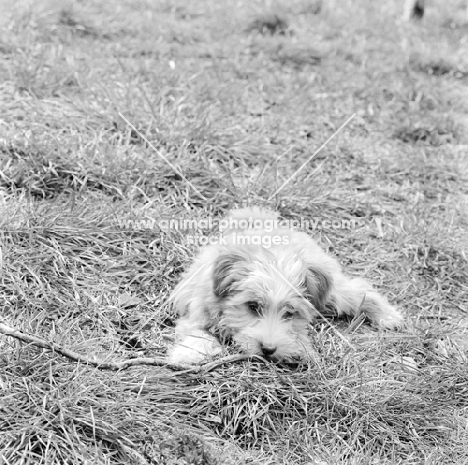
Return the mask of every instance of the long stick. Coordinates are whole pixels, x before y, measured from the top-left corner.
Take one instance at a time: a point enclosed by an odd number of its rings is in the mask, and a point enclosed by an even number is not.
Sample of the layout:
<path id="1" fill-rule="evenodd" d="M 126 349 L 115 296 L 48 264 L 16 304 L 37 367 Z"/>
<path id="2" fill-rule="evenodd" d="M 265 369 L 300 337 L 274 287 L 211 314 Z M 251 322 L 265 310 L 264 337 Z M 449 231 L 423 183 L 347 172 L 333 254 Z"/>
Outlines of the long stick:
<path id="1" fill-rule="evenodd" d="M 172 364 L 167 362 L 167 360 L 161 357 L 147 358 L 136 358 L 116 362 L 92 360 L 69 349 L 63 347 L 55 343 L 33 335 L 27 334 L 0 321 L 0 333 L 59 354 L 71 360 L 93 366 L 99 369 L 116 371 L 126 369 L 133 366 L 145 365 L 165 367 L 181 373 L 194 372 L 206 372 L 211 371 L 221 365 L 251 358 L 246 355 L 238 355 L 228 356 L 218 360 L 196 366 L 185 364 Z M 263 360 L 259 356 L 258 360 Z"/>

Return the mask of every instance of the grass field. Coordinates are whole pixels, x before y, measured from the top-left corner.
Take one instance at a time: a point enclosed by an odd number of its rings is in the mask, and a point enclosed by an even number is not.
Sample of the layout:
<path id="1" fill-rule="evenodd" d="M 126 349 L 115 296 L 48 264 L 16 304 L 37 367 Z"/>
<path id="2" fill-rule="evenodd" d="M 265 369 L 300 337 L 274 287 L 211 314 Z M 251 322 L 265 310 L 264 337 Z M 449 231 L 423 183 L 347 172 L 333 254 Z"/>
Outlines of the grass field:
<path id="1" fill-rule="evenodd" d="M 0 324 L 49 341 L 95 361 L 115 362 L 143 357 L 163 358 L 173 339 L 174 315 L 167 298 L 198 248 L 187 237 L 195 232 L 161 227 L 160 218 L 216 218 L 237 205 L 269 205 L 288 219 L 357 220 L 357 228 L 315 228 L 309 232 L 353 274 L 369 278 L 405 311 L 407 326 L 399 332 L 380 332 L 360 321 L 318 320 L 311 329 L 318 357 L 313 363 L 292 367 L 246 359 L 217 365 L 212 370 L 188 371 L 174 367 L 139 365 L 116 371 L 99 368 L 0 334 L 0 464 L 292 464 L 468 464 L 468 26 L 463 21 L 463 1 L 432 2 L 422 23 L 401 23 L 401 6 L 396 1 L 344 0 L 334 7 L 311 0 L 267 1 L 227 0 L 91 1 L 16 3 L 2 7 L 0 48 L 0 242 L 2 261 L 0 280 Z M 353 120 L 276 195 L 270 196 L 354 113 Z"/>

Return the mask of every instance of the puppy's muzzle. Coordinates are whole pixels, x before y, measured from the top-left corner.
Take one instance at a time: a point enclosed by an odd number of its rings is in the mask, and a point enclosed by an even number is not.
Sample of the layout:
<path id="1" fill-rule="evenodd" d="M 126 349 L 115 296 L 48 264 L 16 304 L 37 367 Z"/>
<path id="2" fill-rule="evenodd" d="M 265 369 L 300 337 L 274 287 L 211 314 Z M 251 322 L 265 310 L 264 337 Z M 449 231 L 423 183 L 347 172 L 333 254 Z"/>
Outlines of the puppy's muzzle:
<path id="1" fill-rule="evenodd" d="M 263 355 L 268 358 L 270 357 L 276 352 L 277 348 L 276 346 L 265 344 L 261 344 L 260 347 L 261 350 Z"/>

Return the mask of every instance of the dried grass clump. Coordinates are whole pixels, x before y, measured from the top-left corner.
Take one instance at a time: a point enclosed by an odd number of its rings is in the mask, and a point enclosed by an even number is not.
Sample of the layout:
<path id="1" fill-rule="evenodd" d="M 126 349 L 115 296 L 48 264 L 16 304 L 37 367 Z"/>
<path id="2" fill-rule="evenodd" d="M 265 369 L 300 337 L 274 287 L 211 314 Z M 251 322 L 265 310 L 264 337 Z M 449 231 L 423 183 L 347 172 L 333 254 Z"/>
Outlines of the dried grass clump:
<path id="1" fill-rule="evenodd" d="M 284 66 L 290 66 L 299 69 L 307 65 L 318 65 L 324 56 L 325 55 L 307 44 L 279 44 L 272 54 L 273 60 Z"/>
<path id="2" fill-rule="evenodd" d="M 285 18 L 278 14 L 270 13 L 272 14 L 265 14 L 259 15 L 248 24 L 247 29 L 248 32 L 257 32 L 263 35 L 285 35 L 288 30 L 289 26 L 288 22 Z"/>
<path id="3" fill-rule="evenodd" d="M 467 64 L 465 60 L 460 60 L 460 62 L 453 62 L 445 58 L 437 58 L 429 57 L 415 56 L 410 58 L 410 67 L 416 71 L 437 77 L 447 75 L 458 79 L 462 79 L 468 77 L 468 72 L 466 68 Z"/>
<path id="4" fill-rule="evenodd" d="M 418 121 L 413 123 L 410 122 L 406 125 L 400 127 L 394 132 L 394 137 L 406 143 L 422 143 L 429 144 L 436 147 L 448 144 L 455 144 L 459 140 L 457 129 L 452 120 L 442 120 L 430 123 Z"/>

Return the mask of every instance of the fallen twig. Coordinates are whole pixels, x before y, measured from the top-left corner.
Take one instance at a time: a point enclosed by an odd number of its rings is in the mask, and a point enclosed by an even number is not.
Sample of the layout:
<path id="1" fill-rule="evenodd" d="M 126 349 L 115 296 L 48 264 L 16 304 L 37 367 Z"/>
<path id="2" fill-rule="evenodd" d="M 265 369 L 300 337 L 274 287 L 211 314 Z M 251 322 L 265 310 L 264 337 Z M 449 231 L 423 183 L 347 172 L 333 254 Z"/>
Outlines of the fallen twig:
<path id="1" fill-rule="evenodd" d="M 8 325 L 4 322 L 0 321 L 0 333 L 4 334 L 22 341 L 59 354 L 71 360 L 93 366 L 99 369 L 117 371 L 126 369 L 130 367 L 144 365 L 165 367 L 178 372 L 179 374 L 191 372 L 208 372 L 224 364 L 248 359 L 252 356 L 244 355 L 236 355 L 228 356 L 218 360 L 195 366 L 186 364 L 176 364 L 168 363 L 166 359 L 161 357 L 141 358 L 136 358 L 119 361 L 102 361 L 90 359 L 69 349 L 63 347 L 55 343 L 36 336 L 25 333 Z M 260 356 L 255 358 L 263 360 Z"/>
<path id="2" fill-rule="evenodd" d="M 443 320 L 447 320 L 452 319 L 448 316 L 438 315 L 420 315 L 417 317 L 424 319 L 434 319 Z"/>

